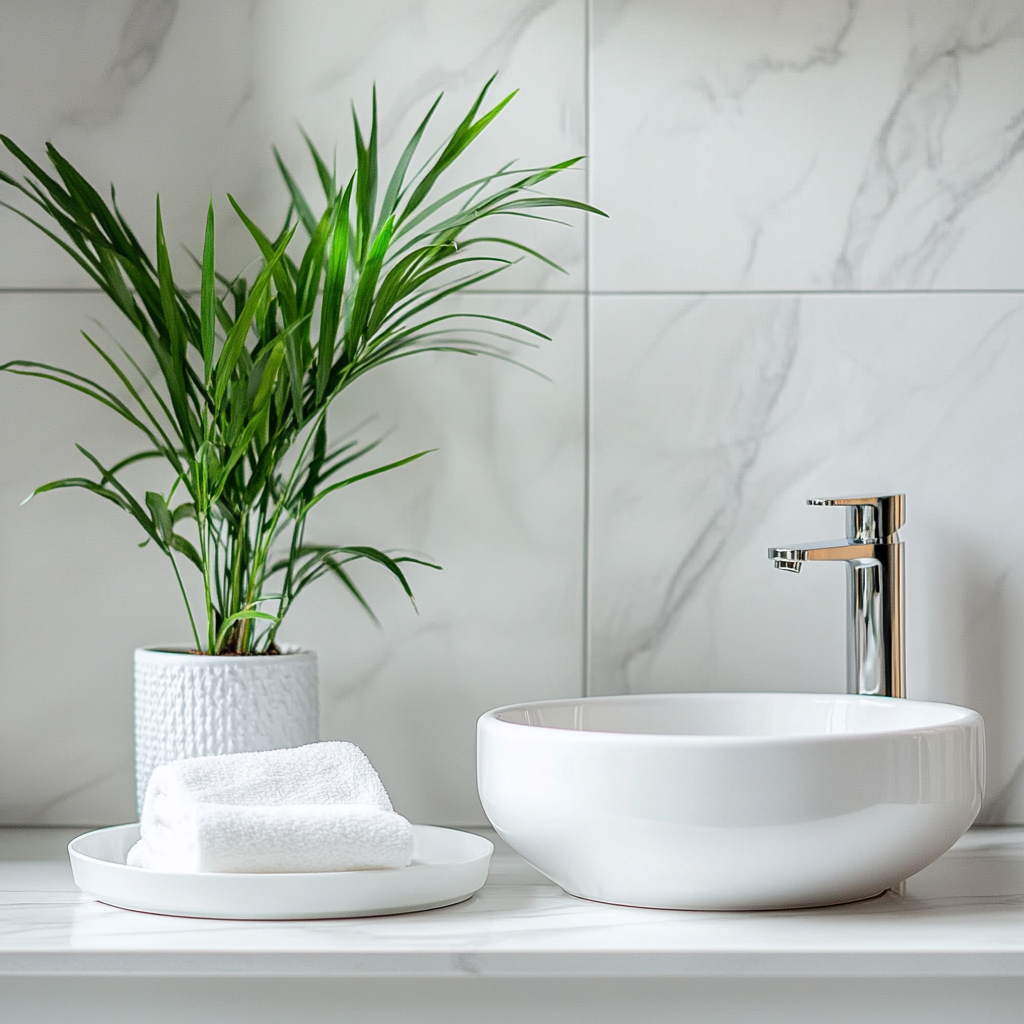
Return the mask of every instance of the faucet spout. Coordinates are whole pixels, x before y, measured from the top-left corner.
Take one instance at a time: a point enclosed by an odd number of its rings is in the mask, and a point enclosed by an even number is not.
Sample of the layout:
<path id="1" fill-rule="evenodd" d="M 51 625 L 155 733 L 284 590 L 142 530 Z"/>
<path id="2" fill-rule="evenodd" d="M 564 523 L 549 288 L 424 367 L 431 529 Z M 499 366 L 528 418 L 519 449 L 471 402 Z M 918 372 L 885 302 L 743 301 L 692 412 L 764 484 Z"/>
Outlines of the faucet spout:
<path id="1" fill-rule="evenodd" d="M 778 565 L 778 562 L 798 564 L 811 561 L 858 562 L 878 562 L 874 543 L 864 543 L 842 539 L 807 544 L 786 548 L 769 548 L 769 557 L 775 561 L 777 568 L 788 568 L 788 564 Z"/>
<path id="2" fill-rule="evenodd" d="M 850 693 L 902 697 L 905 689 L 903 547 L 897 532 L 905 520 L 905 499 L 902 494 L 874 498 L 838 498 L 810 500 L 808 504 L 845 506 L 847 513 L 847 538 L 785 547 L 770 547 L 768 555 L 777 569 L 798 573 L 805 562 L 840 562 L 846 564 L 848 581 L 847 652 L 847 688 Z"/>

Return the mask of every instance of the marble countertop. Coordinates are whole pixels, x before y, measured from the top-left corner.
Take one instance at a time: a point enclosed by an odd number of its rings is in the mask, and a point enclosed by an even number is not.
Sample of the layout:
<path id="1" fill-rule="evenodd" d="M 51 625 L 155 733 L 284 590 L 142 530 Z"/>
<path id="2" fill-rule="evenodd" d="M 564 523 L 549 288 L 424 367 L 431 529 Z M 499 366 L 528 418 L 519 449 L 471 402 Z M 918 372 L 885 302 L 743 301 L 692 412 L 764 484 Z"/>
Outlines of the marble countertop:
<path id="1" fill-rule="evenodd" d="M 252 976 L 474 976 L 801 977 L 1024 976 L 1024 828 L 973 829 L 948 854 L 906 883 L 904 894 L 890 893 L 861 903 L 825 909 L 747 914 L 643 910 L 593 903 L 569 897 L 498 842 L 489 880 L 479 895 L 455 907 L 398 916 L 335 921 L 233 922 L 172 918 L 114 909 L 81 894 L 74 886 L 64 848 L 75 829 L 0 829 L 0 974 Z"/>

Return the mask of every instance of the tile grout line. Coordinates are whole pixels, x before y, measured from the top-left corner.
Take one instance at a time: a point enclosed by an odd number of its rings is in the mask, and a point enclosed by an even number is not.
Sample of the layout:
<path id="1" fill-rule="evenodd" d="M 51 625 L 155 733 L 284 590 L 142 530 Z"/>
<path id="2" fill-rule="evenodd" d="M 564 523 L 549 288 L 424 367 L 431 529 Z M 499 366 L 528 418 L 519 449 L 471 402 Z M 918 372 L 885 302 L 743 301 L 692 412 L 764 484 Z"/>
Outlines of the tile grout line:
<path id="1" fill-rule="evenodd" d="M 853 296 L 876 297 L 892 296 L 973 295 L 1024 295 L 1024 288 L 971 288 L 843 289 L 818 289 L 780 288 L 776 289 L 704 289 L 650 290 L 627 290 L 593 289 L 588 293 L 593 296 L 606 297 L 633 297 L 637 298 L 652 297 L 740 297 L 747 296 L 758 297 L 789 296 L 814 297 Z"/>
<path id="2" fill-rule="evenodd" d="M 808 298 L 842 296 L 846 297 L 923 296 L 969 296 L 1024 295 L 1024 288 L 960 289 L 766 289 L 759 290 L 745 289 L 730 290 L 726 289 L 631 290 L 611 290 L 593 289 L 589 287 L 590 271 L 590 238 L 589 221 L 584 220 L 585 257 L 584 262 L 584 287 L 580 289 L 467 289 L 465 294 L 504 296 L 581 296 L 589 300 L 596 297 L 624 298 L 667 297 L 745 297 L 799 296 Z M 102 289 L 91 287 L 0 287 L 0 295 L 103 295 Z M 182 289 L 187 294 L 198 295 L 198 289 Z M 585 190 L 589 192 L 589 168 L 587 168 Z"/>
<path id="3" fill-rule="evenodd" d="M 71 295 L 84 294 L 103 295 L 102 290 L 97 287 L 55 287 L 29 286 L 15 287 L 0 287 L 0 295 L 56 295 L 67 294 Z"/>
<path id="4" fill-rule="evenodd" d="M 590 632 L 591 628 L 590 607 L 591 527 L 591 395 L 592 391 L 591 352 L 591 296 L 590 287 L 591 243 L 590 216 L 584 215 L 583 316 L 583 452 L 582 593 L 581 619 L 582 623 L 581 679 L 583 697 L 591 696 Z M 586 154 L 584 184 L 586 204 L 591 202 L 591 124 L 591 42 L 592 0 L 584 0 L 583 21 L 584 150 Z"/>

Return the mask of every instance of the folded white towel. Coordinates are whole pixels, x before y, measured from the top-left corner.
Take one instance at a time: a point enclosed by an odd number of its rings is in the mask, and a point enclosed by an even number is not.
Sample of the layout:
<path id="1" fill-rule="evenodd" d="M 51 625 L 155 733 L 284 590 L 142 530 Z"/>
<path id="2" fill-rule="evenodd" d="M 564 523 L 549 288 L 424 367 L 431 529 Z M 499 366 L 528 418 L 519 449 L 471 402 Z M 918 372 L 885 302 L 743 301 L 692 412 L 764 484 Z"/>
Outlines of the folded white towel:
<path id="1" fill-rule="evenodd" d="M 150 778 L 144 802 L 139 841 L 128 853 L 127 865 L 173 872 L 306 872 L 405 867 L 411 860 L 412 826 L 395 812 L 379 778 L 363 752 L 352 743 L 324 742 L 291 749 L 185 759 L 158 767 Z"/>

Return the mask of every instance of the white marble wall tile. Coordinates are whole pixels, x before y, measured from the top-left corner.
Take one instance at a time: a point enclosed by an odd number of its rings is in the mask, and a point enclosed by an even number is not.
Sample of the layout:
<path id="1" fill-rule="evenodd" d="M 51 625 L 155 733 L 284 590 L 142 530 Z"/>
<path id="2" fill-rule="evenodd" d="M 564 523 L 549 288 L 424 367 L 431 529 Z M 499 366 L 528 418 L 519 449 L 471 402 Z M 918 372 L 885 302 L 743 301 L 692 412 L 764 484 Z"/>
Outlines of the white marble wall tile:
<path id="1" fill-rule="evenodd" d="M 144 238 L 152 235 L 155 195 L 160 192 L 167 232 L 183 276 L 190 267 L 178 244 L 200 249 L 206 206 L 212 194 L 224 229 L 221 245 L 228 266 L 242 267 L 254 252 L 223 196 L 230 191 L 261 225 L 277 230 L 288 203 L 270 152 L 274 142 L 310 189 L 315 181 L 297 126 L 301 122 L 327 155 L 338 145 L 339 170 L 351 166 L 351 101 L 368 120 L 372 85 L 378 84 L 384 162 L 392 161 L 438 92 L 447 94 L 435 123 L 450 131 L 485 81 L 499 71 L 492 98 L 520 87 L 521 93 L 464 157 L 451 182 L 493 171 L 513 158 L 525 166 L 583 154 L 584 143 L 585 10 L 583 0 L 521 0 L 468 4 L 460 0 L 385 0 L 371 4 L 277 0 L 99 0 L 70 6 L 57 0 L 13 0 L 0 6 L 0 129 L 37 158 L 48 138 L 99 187 L 114 180 L 123 209 Z M 6 212 L 0 225 L 0 287 L 67 287 L 85 283 L 77 267 Z M 573 289 L 582 282 L 582 232 L 509 220 L 508 233 L 532 240 L 570 271 L 567 277 L 540 264 L 517 267 L 495 284 L 503 289 Z M 583 173 L 563 175 L 562 194 L 583 196 Z"/>
<path id="2" fill-rule="evenodd" d="M 967 704 L 983 712 L 989 729 L 989 820 L 1021 821 L 1024 814 L 1024 661 L 1018 625 L 1024 612 L 1024 536 L 1018 527 L 1024 490 L 1018 470 L 1024 438 L 1018 382 L 1024 377 L 1024 296 L 906 296 L 845 296 L 598 297 L 593 300 L 593 405 L 590 608 L 592 690 L 596 693 L 725 689 L 844 690 L 845 578 L 840 566 L 821 566 L 794 576 L 774 571 L 765 555 L 769 546 L 843 535 L 842 514 L 804 505 L 806 498 L 870 490 L 906 493 L 908 695 Z"/>
<path id="3" fill-rule="evenodd" d="M 650 0 L 594 0 L 591 105 L 592 198 L 612 219 L 594 224 L 592 282 L 603 291 L 814 289 L 1020 288 L 1024 283 L 1024 76 L 1024 8 L 1015 0 L 837 0 L 812 4 L 749 0 L 702 0 L 677 5 Z"/>
<path id="4" fill-rule="evenodd" d="M 420 615 L 385 575 L 368 566 L 359 575 L 385 627 L 378 631 L 339 589 L 324 585 L 297 608 L 292 633 L 299 642 L 316 644 L 321 656 L 323 736 L 357 741 L 380 771 L 398 809 L 421 821 L 456 824 L 485 821 L 475 793 L 475 721 L 485 710 L 503 704 L 583 693 L 583 298 L 573 296 L 473 297 L 472 306 L 527 321 L 555 339 L 521 357 L 550 379 L 492 360 L 446 356 L 414 358 L 354 388 L 343 418 L 353 425 L 376 413 L 369 430 L 395 428 L 381 452 L 381 460 L 429 448 L 437 450 L 414 464 L 350 490 L 327 513 L 339 516 L 331 535 L 353 536 L 366 543 L 421 552 L 444 567 L 442 572 L 410 568 Z"/>
<path id="5" fill-rule="evenodd" d="M 51 141 L 106 195 L 110 181 L 117 186 L 119 203 L 142 239 L 152 240 L 156 194 L 161 193 L 165 226 L 182 271 L 188 264 L 178 245 L 199 248 L 207 202 L 249 178 L 254 162 L 266 163 L 267 145 L 258 131 L 259 117 L 250 100 L 253 71 L 249 3 L 200 4 L 165 0 L 102 0 L 70 5 L 54 0 L 17 0 L 0 5 L 0 129 L 37 160 L 44 160 L 44 142 Z M 65 287 L 91 283 L 77 266 L 34 230 L 3 210 L 0 225 L 0 285 L 7 287 Z M 0 166 L 14 174 L 18 165 L 4 152 Z M 2 199 L 10 200 L 10 190 L 4 186 Z"/>
<path id="6" fill-rule="evenodd" d="M 64 491 L 38 497 L 22 508 L 19 504 L 37 485 L 62 477 L 87 474 L 91 468 L 74 447 L 76 441 L 110 462 L 140 447 L 133 431 L 98 405 L 56 385 L 1 374 L 0 383 L 0 647 L 0 822 L 38 824 L 131 821 L 134 797 L 132 731 L 132 650 L 138 645 L 187 635 L 188 625 L 175 590 L 174 578 L 157 551 L 135 547 L 145 537 L 112 506 L 83 492 Z M 13 358 L 29 358 L 96 375 L 98 367 L 78 333 L 95 316 L 116 329 L 117 323 L 99 296 L 0 296 L 0 363 Z"/>
<path id="7" fill-rule="evenodd" d="M 496 704 L 582 692 L 583 299 L 565 296 L 477 296 L 474 307 L 527 320 L 556 340 L 524 358 L 552 381 L 493 360 L 427 356 L 365 378 L 338 408 L 338 427 L 355 426 L 376 415 L 362 435 L 388 434 L 380 459 L 435 447 L 438 452 L 407 468 L 345 491 L 322 512 L 321 537 L 419 551 L 442 563 L 445 571 L 409 570 L 421 613 L 417 616 L 399 590 L 370 565 L 357 572 L 384 625 L 377 631 L 352 600 L 326 581 L 308 592 L 285 628 L 289 638 L 317 649 L 321 658 L 323 736 L 359 741 L 378 767 L 399 809 L 416 820 L 469 823 L 483 820 L 475 795 L 474 726 L 477 715 Z M 135 548 L 136 530 L 118 511 L 80 491 L 39 496 L 24 508 L 18 502 L 39 482 L 84 470 L 75 440 L 107 459 L 128 451 L 134 439 L 104 410 L 55 386 L 0 375 L 0 775 L 0 823 L 100 823 L 133 817 L 131 651 L 137 645 L 181 642 L 189 632 L 168 567 L 159 553 Z M 128 343 L 130 338 L 98 296 L 0 295 L 0 362 L 22 354 L 96 372 L 77 330 L 96 316 Z"/>
<path id="8" fill-rule="evenodd" d="M 315 180 L 295 125 L 298 120 L 325 149 L 338 140 L 339 166 L 353 166 L 349 103 L 354 98 L 364 124 L 369 116 L 371 90 L 376 82 L 382 126 L 383 159 L 394 161 L 438 92 L 446 95 L 435 119 L 447 132 L 461 119 L 487 78 L 500 73 L 489 95 L 492 103 L 518 88 L 519 94 L 442 181 L 454 185 L 495 171 L 513 159 L 520 167 L 535 167 L 585 153 L 585 0 L 492 0 L 470 3 L 460 0 L 394 0 L 370 4 L 321 0 L 305 4 L 300 18 L 289 0 L 262 0 L 256 19 L 257 48 L 262 55 L 278 52 L 288 55 L 280 65 L 259 73 L 258 106 L 288 164 L 302 170 L 311 190 Z M 579 290 L 583 283 L 583 237 L 581 215 L 555 213 L 573 228 L 509 218 L 493 222 L 489 234 L 499 230 L 539 248 L 569 273 L 565 275 L 532 261 L 504 273 L 486 286 L 507 289 Z M 587 191 L 582 166 L 553 179 L 541 190 L 582 199 Z M 278 190 L 273 172 L 252 180 L 253 204 L 261 204 L 268 189 Z"/>

